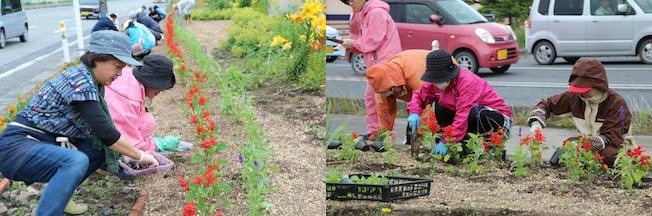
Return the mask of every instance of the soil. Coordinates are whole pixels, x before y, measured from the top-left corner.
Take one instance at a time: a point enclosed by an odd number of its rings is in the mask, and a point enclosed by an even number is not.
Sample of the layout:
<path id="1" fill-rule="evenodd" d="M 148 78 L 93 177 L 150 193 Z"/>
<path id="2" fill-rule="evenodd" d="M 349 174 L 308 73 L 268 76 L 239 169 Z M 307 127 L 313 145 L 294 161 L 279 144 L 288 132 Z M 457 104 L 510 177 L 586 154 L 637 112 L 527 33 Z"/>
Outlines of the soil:
<path id="1" fill-rule="evenodd" d="M 377 153 L 366 152 L 355 162 L 337 162 L 334 158 L 328 166 L 329 171 L 342 172 L 347 174 L 365 172 L 393 176 L 417 176 L 433 180 L 429 196 L 388 203 L 365 201 L 327 201 L 328 215 L 357 215 L 380 214 L 381 208 L 391 208 L 391 215 L 549 215 L 649 215 L 652 204 L 652 184 L 647 179 L 641 187 L 631 190 L 619 189 L 618 180 L 608 175 L 599 176 L 594 182 L 574 182 L 567 178 L 563 168 L 544 167 L 531 169 L 531 174 L 524 178 L 513 177 L 504 164 L 490 166 L 485 174 L 472 175 L 464 171 L 462 166 L 446 164 L 440 162 L 409 164 L 416 161 L 410 159 L 402 160 L 398 159 L 396 163 L 378 165 L 381 160 Z M 399 150 L 397 158 L 409 158 L 409 152 Z"/>
<path id="2" fill-rule="evenodd" d="M 260 121 L 267 136 L 267 143 L 274 156 L 269 163 L 273 170 L 269 175 L 272 192 L 266 195 L 266 200 L 273 206 L 265 211 L 266 215 L 324 215 L 326 207 L 324 202 L 325 188 L 321 178 L 324 172 L 325 151 L 322 145 L 325 141 L 325 99 L 324 92 L 299 92 L 288 86 L 262 87 L 253 93 L 256 97 L 255 109 L 260 113 Z M 241 174 L 242 167 L 237 161 L 238 150 L 245 138 L 240 125 L 233 122 L 227 117 L 220 115 L 216 107 L 221 97 L 215 88 L 209 90 L 214 91 L 207 94 L 208 103 L 215 105 L 211 108 L 219 133 L 218 141 L 226 144 L 230 147 L 221 154 L 227 163 L 220 169 L 224 174 L 223 179 L 232 186 L 233 191 L 227 194 L 233 206 L 224 210 L 224 215 L 246 215 L 247 211 L 246 192 L 243 188 L 243 180 Z M 176 163 L 174 168 L 165 175 L 152 176 L 152 182 L 146 185 L 150 195 L 144 215 L 180 215 L 185 197 L 178 185 L 178 178 L 184 176 L 192 176 L 196 166 L 190 163 L 191 153 L 176 153 L 169 158 Z M 184 113 L 183 102 L 185 91 L 182 87 L 184 83 L 178 83 L 176 87 L 157 96 L 153 103 L 153 112 L 158 124 L 156 135 L 179 135 L 185 141 L 197 144 L 192 125 Z M 206 50 L 220 55 L 213 55 L 217 62 L 228 64 L 223 57 L 229 54 L 213 50 L 219 44 L 219 38 L 226 38 L 226 28 L 231 23 L 228 21 L 193 21 L 189 26 Z M 157 47 L 154 52 L 163 53 L 165 47 Z M 194 62 L 185 61 L 189 67 L 195 67 Z M 162 106 L 166 109 L 155 109 Z"/>

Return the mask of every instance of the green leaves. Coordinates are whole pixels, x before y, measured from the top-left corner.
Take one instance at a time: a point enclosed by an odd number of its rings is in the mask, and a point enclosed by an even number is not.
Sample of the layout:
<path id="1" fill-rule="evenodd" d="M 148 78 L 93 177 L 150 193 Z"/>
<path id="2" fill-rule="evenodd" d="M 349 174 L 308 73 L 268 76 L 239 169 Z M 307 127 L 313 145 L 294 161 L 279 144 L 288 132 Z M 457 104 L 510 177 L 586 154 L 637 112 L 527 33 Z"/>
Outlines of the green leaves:
<path id="1" fill-rule="evenodd" d="M 518 145 L 514 154 L 512 158 L 511 167 L 512 172 L 514 176 L 522 178 L 522 177 L 526 177 L 529 173 L 529 167 L 530 159 L 526 151 L 523 147 L 522 145 Z"/>

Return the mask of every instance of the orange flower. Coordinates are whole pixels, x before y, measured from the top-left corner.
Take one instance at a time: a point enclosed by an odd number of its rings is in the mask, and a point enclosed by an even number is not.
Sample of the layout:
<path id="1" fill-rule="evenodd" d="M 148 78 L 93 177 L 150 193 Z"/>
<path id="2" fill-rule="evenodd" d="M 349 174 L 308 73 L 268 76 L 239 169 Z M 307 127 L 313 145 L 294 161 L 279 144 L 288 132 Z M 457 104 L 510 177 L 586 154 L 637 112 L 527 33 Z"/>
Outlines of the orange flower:
<path id="1" fill-rule="evenodd" d="M 602 163 L 604 163 L 604 157 L 598 153 L 595 153 L 594 155 L 594 159 Z"/>
<path id="2" fill-rule="evenodd" d="M 604 170 L 608 170 L 608 165 L 606 164 L 602 164 L 602 166 Z"/>
<path id="3" fill-rule="evenodd" d="M 358 138 L 358 134 L 355 132 L 353 132 L 352 135 L 353 139 L 357 139 Z"/>
<path id="4" fill-rule="evenodd" d="M 490 138 L 491 142 L 494 146 L 498 146 L 502 145 L 503 141 L 503 136 L 497 133 L 491 133 Z"/>

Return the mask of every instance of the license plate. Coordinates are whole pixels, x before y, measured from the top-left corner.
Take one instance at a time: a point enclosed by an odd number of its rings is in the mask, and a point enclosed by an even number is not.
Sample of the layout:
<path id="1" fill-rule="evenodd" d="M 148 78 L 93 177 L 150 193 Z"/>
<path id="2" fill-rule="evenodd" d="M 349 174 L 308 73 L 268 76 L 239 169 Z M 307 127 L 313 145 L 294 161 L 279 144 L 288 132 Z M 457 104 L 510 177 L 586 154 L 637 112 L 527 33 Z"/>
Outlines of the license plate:
<path id="1" fill-rule="evenodd" d="M 499 50 L 497 53 L 497 59 L 499 60 L 503 60 L 507 58 L 507 50 L 503 49 L 504 50 Z"/>
<path id="2" fill-rule="evenodd" d="M 334 51 L 334 47 L 330 46 L 326 46 L 326 52 L 333 52 Z"/>
<path id="3" fill-rule="evenodd" d="M 89 14 L 89 12 L 83 12 L 82 11 L 81 16 L 88 16 Z"/>

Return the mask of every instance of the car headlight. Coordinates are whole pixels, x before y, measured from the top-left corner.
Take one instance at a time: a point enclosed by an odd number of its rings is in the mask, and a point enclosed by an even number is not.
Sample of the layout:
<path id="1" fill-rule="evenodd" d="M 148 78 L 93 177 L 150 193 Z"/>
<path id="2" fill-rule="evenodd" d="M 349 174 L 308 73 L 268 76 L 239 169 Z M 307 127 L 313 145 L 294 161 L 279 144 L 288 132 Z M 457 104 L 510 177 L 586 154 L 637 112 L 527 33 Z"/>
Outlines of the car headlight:
<path id="1" fill-rule="evenodd" d="M 483 28 L 476 28 L 475 31 L 476 37 L 477 35 L 479 39 L 486 43 L 491 43 L 489 44 L 495 43 L 495 39 L 494 38 L 491 34 L 490 32 Z"/>

